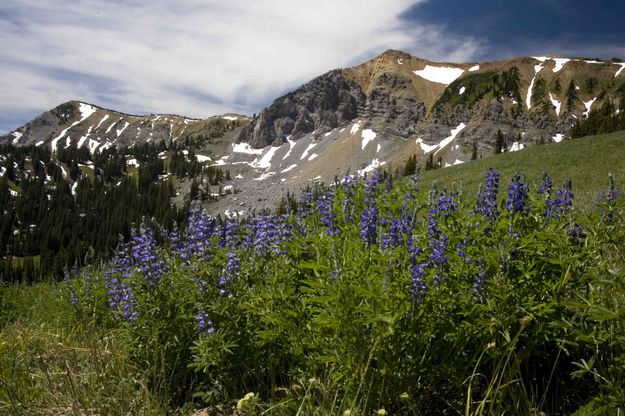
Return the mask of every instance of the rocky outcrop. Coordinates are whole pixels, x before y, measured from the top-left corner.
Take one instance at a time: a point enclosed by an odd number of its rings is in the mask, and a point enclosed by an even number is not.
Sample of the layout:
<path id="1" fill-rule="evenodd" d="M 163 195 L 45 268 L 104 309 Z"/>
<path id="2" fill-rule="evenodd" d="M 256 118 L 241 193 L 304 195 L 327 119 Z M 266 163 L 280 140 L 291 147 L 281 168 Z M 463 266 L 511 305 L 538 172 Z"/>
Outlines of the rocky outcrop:
<path id="1" fill-rule="evenodd" d="M 339 70 L 334 70 L 315 79 L 309 83 L 286 95 L 275 100 L 273 104 L 263 110 L 255 120 L 243 129 L 239 137 L 239 141 L 248 142 L 253 148 L 261 148 L 271 144 L 281 144 L 289 135 L 296 139 L 305 134 L 315 131 L 323 132 L 331 130 L 357 117 L 365 103 L 366 97 L 357 84 L 344 78 Z"/>

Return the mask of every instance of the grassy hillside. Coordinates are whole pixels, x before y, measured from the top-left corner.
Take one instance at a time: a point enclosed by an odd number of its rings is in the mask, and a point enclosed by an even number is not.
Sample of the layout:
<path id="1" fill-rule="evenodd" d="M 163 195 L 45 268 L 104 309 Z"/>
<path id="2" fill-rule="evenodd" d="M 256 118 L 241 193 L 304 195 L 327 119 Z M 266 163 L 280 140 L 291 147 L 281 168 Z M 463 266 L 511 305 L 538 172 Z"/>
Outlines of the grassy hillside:
<path id="1" fill-rule="evenodd" d="M 471 195 L 476 193 L 487 169 L 491 167 L 501 172 L 503 178 L 508 179 L 515 173 L 524 174 L 530 183 L 539 184 L 543 172 L 547 172 L 556 183 L 561 183 L 567 178 L 572 179 L 576 200 L 575 207 L 583 209 L 590 208 L 597 193 L 606 188 L 608 181 L 608 173 L 612 173 L 616 183 L 622 185 L 625 181 L 625 130 L 615 133 L 587 137 L 539 146 L 532 147 L 517 152 L 501 154 L 461 165 L 425 172 L 422 177 L 424 185 L 436 184 L 440 187 L 445 186 L 458 187 L 462 184 L 466 193 Z"/>

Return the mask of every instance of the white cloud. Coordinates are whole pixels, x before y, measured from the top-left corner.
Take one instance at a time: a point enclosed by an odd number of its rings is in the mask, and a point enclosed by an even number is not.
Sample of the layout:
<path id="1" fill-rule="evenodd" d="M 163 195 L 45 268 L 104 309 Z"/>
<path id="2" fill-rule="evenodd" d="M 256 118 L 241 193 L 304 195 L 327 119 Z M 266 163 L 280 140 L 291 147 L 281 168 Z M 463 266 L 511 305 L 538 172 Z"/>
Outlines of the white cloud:
<path id="1" fill-rule="evenodd" d="M 313 1 L 276 0 L 271 2 L 249 0 L 209 1 L 187 0 L 166 2 L 85 0 L 69 4 L 52 0 L 5 0 L 0 8 L 0 62 L 0 112 L 8 108 L 39 112 L 70 99 L 78 99 L 128 112 L 166 112 L 198 117 L 229 111 L 253 113 L 287 88 L 295 87 L 333 68 L 349 66 L 390 48 L 399 49 L 434 60 L 468 61 L 478 53 L 480 44 L 471 39 L 458 39 L 446 33 L 443 28 L 403 21 L 399 16 L 411 6 L 423 0 Z"/>

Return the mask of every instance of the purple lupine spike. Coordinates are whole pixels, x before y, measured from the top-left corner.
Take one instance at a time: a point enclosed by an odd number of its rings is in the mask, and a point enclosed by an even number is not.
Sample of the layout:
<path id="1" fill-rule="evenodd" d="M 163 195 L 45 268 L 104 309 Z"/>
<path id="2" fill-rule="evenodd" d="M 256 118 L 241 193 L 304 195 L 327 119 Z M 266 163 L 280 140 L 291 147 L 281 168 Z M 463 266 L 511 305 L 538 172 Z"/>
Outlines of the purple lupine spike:
<path id="1" fill-rule="evenodd" d="M 479 195 L 474 208 L 474 212 L 484 216 L 491 224 L 494 223 L 499 215 L 499 211 L 498 207 L 497 198 L 499 187 L 500 173 L 490 167 L 486 174 L 486 181 L 484 189 Z"/>
<path id="2" fill-rule="evenodd" d="M 507 211 L 511 214 L 519 213 L 524 214 L 528 214 L 531 208 L 527 205 L 528 193 L 528 189 L 526 184 L 521 179 L 520 175 L 515 174 L 512 178 L 508 191 L 508 197 L 506 204 Z"/>
<path id="3" fill-rule="evenodd" d="M 543 217 L 558 218 L 570 212 L 573 202 L 574 195 L 572 191 L 572 183 L 570 179 L 567 179 L 560 190 L 559 189 L 554 198 L 548 197 L 546 200 L 546 207 L 543 213 Z"/>
<path id="4" fill-rule="evenodd" d="M 146 281 L 152 286 L 157 285 L 164 274 L 164 268 L 165 264 L 157 248 L 155 239 L 152 230 L 142 225 L 138 234 L 134 234 L 131 239 L 131 250 L 134 261 L 137 268 L 143 275 Z"/>
<path id="5" fill-rule="evenodd" d="M 317 200 L 317 208 L 319 212 L 320 216 L 320 220 L 325 227 L 327 235 L 331 236 L 338 235 L 340 232 L 339 228 L 337 227 L 336 220 L 333 209 L 334 198 L 334 194 L 330 192 L 320 195 Z"/>
<path id="6" fill-rule="evenodd" d="M 420 263 L 412 266 L 411 271 L 412 276 L 411 280 L 411 284 L 410 293 L 415 301 L 421 301 L 425 295 L 427 291 L 427 283 L 425 279 L 425 273 L 428 267 L 427 263 Z"/>
<path id="7" fill-rule="evenodd" d="M 230 295 L 228 288 L 229 284 L 238 276 L 240 269 L 240 261 L 234 250 L 228 252 L 226 265 L 218 283 L 219 285 L 219 295 L 225 297 Z"/>
<path id="8" fill-rule="evenodd" d="M 414 236 L 410 236 L 410 237 L 407 244 L 407 249 L 409 256 L 410 261 L 412 265 L 416 265 L 418 261 L 418 257 L 423 253 L 423 249 L 418 246 L 416 240 Z"/>
<path id="9" fill-rule="evenodd" d="M 553 183 L 551 179 L 548 175 L 547 173 L 543 173 L 543 182 L 540 187 L 538 191 L 539 194 L 543 194 L 547 196 L 547 197 L 551 194 L 552 190 Z"/>
<path id="10" fill-rule="evenodd" d="M 477 277 L 472 286 L 472 300 L 475 302 L 483 302 L 485 299 L 485 295 L 486 273 L 484 269 L 481 260 L 478 266 L 479 272 Z"/>
<path id="11" fill-rule="evenodd" d="M 360 233 L 361 239 L 369 245 L 375 244 L 377 240 L 377 229 L 378 213 L 377 206 L 374 200 L 368 200 L 368 206 L 364 210 L 361 216 L 361 229 Z"/>
<path id="12" fill-rule="evenodd" d="M 215 332 L 215 329 L 212 321 L 208 313 L 204 310 L 203 306 L 199 305 L 197 309 L 197 313 L 195 319 L 197 324 L 197 328 L 199 333 L 203 338 Z"/>

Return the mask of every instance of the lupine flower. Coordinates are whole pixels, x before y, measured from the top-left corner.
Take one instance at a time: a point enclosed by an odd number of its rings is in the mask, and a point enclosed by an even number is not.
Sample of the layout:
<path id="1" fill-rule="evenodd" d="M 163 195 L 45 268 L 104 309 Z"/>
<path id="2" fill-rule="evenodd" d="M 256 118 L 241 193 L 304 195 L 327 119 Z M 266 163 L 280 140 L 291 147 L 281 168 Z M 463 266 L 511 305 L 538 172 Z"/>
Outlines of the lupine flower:
<path id="1" fill-rule="evenodd" d="M 506 203 L 506 207 L 509 213 L 512 214 L 518 213 L 525 214 L 529 213 L 530 207 L 527 205 L 528 191 L 527 185 L 521 179 L 520 175 L 516 174 L 512 178 L 511 184 L 509 185 L 508 196 Z"/>
<path id="2" fill-rule="evenodd" d="M 485 292 L 486 277 L 486 273 L 483 267 L 482 262 L 478 266 L 479 272 L 477 277 L 472 286 L 472 300 L 475 302 L 483 302 L 485 299 L 484 290 Z"/>
<path id="3" fill-rule="evenodd" d="M 387 231 L 382 235 L 381 242 L 381 247 L 385 249 L 392 249 L 398 247 L 401 243 L 403 236 L 404 227 L 401 220 L 393 218 L 389 220 L 385 218 L 382 222 L 383 225 L 390 224 Z"/>
<path id="4" fill-rule="evenodd" d="M 240 269 L 240 259 L 236 256 L 236 252 L 233 250 L 227 253 L 227 260 L 224 272 L 222 274 L 219 281 L 219 295 L 225 297 L 229 295 L 227 287 L 238 274 Z"/>
<path id="5" fill-rule="evenodd" d="M 136 320 L 138 315 L 137 307 L 137 303 L 131 286 L 122 283 L 121 289 L 122 287 L 121 307 L 123 316 L 127 322 L 132 322 Z"/>
<path id="6" fill-rule="evenodd" d="M 411 236 L 408 241 L 406 248 L 409 255 L 409 258 L 412 264 L 412 265 L 416 265 L 418 261 L 418 257 L 423 253 L 423 249 L 418 246 L 416 240 L 414 236 Z"/>
<path id="7" fill-rule="evenodd" d="M 360 233 L 361 239 L 369 245 L 375 244 L 377 240 L 377 229 L 378 213 L 377 206 L 374 200 L 368 200 L 368 206 L 364 210 L 361 216 L 361 229 Z"/>
<path id="8" fill-rule="evenodd" d="M 431 251 L 429 259 L 431 263 L 435 266 L 442 266 L 447 263 L 449 257 L 445 255 L 445 251 L 447 247 L 449 241 L 447 236 L 441 235 L 439 239 L 436 239 L 431 242 Z"/>
<path id="9" fill-rule="evenodd" d="M 333 193 L 329 192 L 325 194 L 319 195 L 317 202 L 317 208 L 319 212 L 320 216 L 320 220 L 324 225 L 326 230 L 326 234 L 330 236 L 337 235 L 341 232 L 340 231 L 336 223 L 336 219 L 333 210 L 334 197 Z"/>
<path id="10" fill-rule="evenodd" d="M 553 218 L 559 218 L 563 215 L 569 212 L 571 207 L 572 207 L 574 195 L 572 191 L 572 183 L 570 179 L 567 179 L 561 189 L 556 194 L 555 198 L 548 197 L 546 200 L 546 207 L 543 216 Z"/>
<path id="11" fill-rule="evenodd" d="M 427 283 L 425 277 L 425 273 L 427 269 L 427 263 L 420 263 L 412 266 L 411 271 L 412 275 L 410 292 L 414 299 L 421 302 L 427 291 Z"/>
<path id="12" fill-rule="evenodd" d="M 256 254 L 265 255 L 271 252 L 276 255 L 285 253 L 282 247 L 282 243 L 290 238 L 291 234 L 291 230 L 289 224 L 285 221 L 288 216 L 273 216 L 265 215 L 263 216 L 251 219 L 247 222 L 246 236 L 243 243 L 245 248 L 253 248 Z"/>
<path id="13" fill-rule="evenodd" d="M 353 213 L 354 207 L 354 203 L 353 199 L 357 183 L 353 176 L 347 175 L 341 183 L 341 187 L 343 191 L 344 195 L 341 201 L 342 210 L 345 221 L 352 221 L 354 218 Z"/>
<path id="14" fill-rule="evenodd" d="M 128 256 L 129 244 L 123 242 L 120 235 L 119 248 L 114 257 L 109 264 L 109 267 L 104 271 L 105 281 L 105 286 L 107 290 L 109 307 L 115 312 L 121 312 L 123 304 L 122 306 L 125 291 L 124 287 L 126 286 L 123 282 L 131 276 L 132 272 L 132 266 L 130 257 Z"/>
<path id="15" fill-rule="evenodd" d="M 199 305 L 197 310 L 197 314 L 195 318 L 197 325 L 198 331 L 200 335 L 204 337 L 215 332 L 212 320 L 210 318 L 208 313 L 204 310 L 203 306 Z"/>
<path id="16" fill-rule="evenodd" d="M 143 273 L 145 279 L 150 285 L 155 286 L 160 280 L 164 272 L 164 261 L 157 249 L 155 240 L 152 232 L 148 227 L 141 226 L 139 233 L 132 236 L 131 241 L 131 250 L 133 259 L 138 270 Z"/>
<path id="17" fill-rule="evenodd" d="M 238 241 L 238 222 L 234 219 L 227 219 L 222 225 L 220 235 L 218 242 L 218 247 L 222 248 L 226 247 L 231 248 L 236 246 Z"/>
<path id="18" fill-rule="evenodd" d="M 475 213 L 483 215 L 491 224 L 494 223 L 499 215 L 499 211 L 497 201 L 497 196 L 499 187 L 500 173 L 490 167 L 486 174 L 486 181 L 484 189 L 479 195 L 474 209 Z"/>
<path id="19" fill-rule="evenodd" d="M 581 248 L 583 241 L 587 236 L 583 229 L 583 226 L 576 223 L 566 229 L 567 234 L 570 238 L 572 243 L 577 246 Z"/>
<path id="20" fill-rule="evenodd" d="M 539 194 L 545 194 L 547 197 L 551 194 L 553 182 L 550 178 L 547 173 L 543 173 L 543 182 L 541 186 L 538 191 Z"/>

